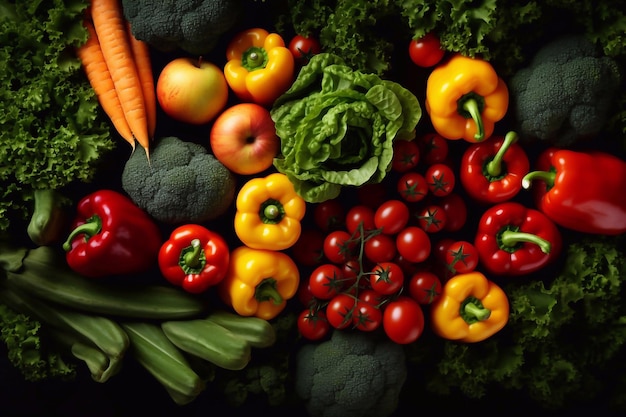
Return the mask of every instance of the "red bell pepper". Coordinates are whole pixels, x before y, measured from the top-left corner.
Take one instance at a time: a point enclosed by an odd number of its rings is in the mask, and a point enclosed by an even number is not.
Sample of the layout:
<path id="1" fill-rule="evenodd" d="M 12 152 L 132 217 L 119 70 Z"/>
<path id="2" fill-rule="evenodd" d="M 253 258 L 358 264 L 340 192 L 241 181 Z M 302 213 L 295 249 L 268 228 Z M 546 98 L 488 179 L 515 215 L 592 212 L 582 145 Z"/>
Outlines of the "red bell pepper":
<path id="1" fill-rule="evenodd" d="M 562 237 L 556 225 L 546 216 L 536 209 L 528 208 L 518 202 L 504 202 L 491 207 L 484 212 L 479 222 L 475 240 L 475 246 L 478 252 L 481 264 L 489 273 L 508 276 L 523 275 L 539 270 L 548 264 L 560 254 L 562 246 Z"/>
<path id="2" fill-rule="evenodd" d="M 123 275 L 144 272 L 154 266 L 162 240 L 160 230 L 152 218 L 123 194 L 110 190 L 99 190 L 82 198 L 77 205 L 77 213 L 69 236 L 63 245 L 68 265 L 75 271 L 84 276 L 93 278 L 114 275 Z"/>
<path id="3" fill-rule="evenodd" d="M 518 194 L 522 187 L 521 182 L 524 175 L 528 173 L 530 166 L 528 157 L 522 147 L 516 143 L 518 136 L 515 132 L 509 132 L 504 137 L 498 136 L 493 136 L 486 141 L 473 144 L 468 147 L 461 160 L 460 177 L 461 182 L 468 195 L 479 202 L 493 204 L 508 201 Z"/>
<path id="4" fill-rule="evenodd" d="M 601 151 L 585 152 L 554 148 L 548 148 L 539 155 L 536 163 L 537 171 L 530 172 L 522 179 L 522 186 L 527 189 L 531 187 L 531 183 L 536 182 L 534 197 L 537 208 L 549 217 L 552 221 L 565 228 L 585 233 L 609 235 L 618 235 L 626 232 L 626 162 L 615 156 Z"/>
<path id="5" fill-rule="evenodd" d="M 230 251 L 228 245 L 221 235 L 200 225 L 190 224 L 181 226 L 173 230 L 169 238 L 161 247 L 158 258 L 159 267 L 164 277 L 173 285 L 180 286 L 187 292 L 197 294 L 203 292 L 222 281 L 227 274 L 230 256 Z"/>

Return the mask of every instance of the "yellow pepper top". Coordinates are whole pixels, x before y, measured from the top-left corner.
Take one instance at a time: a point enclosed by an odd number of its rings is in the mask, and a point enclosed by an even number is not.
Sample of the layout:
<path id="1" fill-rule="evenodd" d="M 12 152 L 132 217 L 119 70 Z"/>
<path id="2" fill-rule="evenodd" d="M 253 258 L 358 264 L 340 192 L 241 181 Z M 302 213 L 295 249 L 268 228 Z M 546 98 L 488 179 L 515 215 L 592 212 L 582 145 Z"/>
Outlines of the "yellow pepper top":
<path id="1" fill-rule="evenodd" d="M 456 275 L 446 282 L 443 288 L 441 296 L 431 307 L 431 321 L 434 332 L 443 338 L 465 342 L 476 342 L 484 340 L 501 330 L 508 323 L 509 309 L 509 303 L 505 292 L 493 282 L 487 279 L 482 273 L 476 271 L 468 273 Z"/>
<path id="2" fill-rule="evenodd" d="M 425 108 L 429 114 L 433 127 L 441 136 L 452 140 L 463 139 L 469 142 L 476 142 L 488 139 L 493 134 L 495 123 L 503 118 L 507 112 L 509 101 L 508 89 L 504 81 L 499 77 L 490 63 L 482 59 L 466 57 L 460 54 L 455 54 L 449 60 L 432 71 L 427 81 Z"/>

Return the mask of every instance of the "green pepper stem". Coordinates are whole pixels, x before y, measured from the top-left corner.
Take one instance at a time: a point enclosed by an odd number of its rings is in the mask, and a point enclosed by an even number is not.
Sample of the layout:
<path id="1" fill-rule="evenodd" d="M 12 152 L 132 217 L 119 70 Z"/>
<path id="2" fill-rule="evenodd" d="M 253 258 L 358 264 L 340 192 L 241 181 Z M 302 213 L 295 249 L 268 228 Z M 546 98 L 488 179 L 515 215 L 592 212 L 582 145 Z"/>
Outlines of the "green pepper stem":
<path id="1" fill-rule="evenodd" d="M 195 268 L 199 264 L 202 253 L 202 250 L 199 239 L 193 239 L 191 242 L 191 246 L 190 250 L 185 253 L 183 261 L 187 266 L 191 268 Z"/>
<path id="2" fill-rule="evenodd" d="M 462 109 L 470 114 L 476 125 L 477 131 L 474 136 L 475 140 L 480 141 L 484 140 L 484 129 L 482 117 L 480 107 L 478 101 L 474 98 L 470 98 L 463 101 L 462 105 Z"/>
<path id="3" fill-rule="evenodd" d="M 276 288 L 277 283 L 275 279 L 271 278 L 266 278 L 257 285 L 255 291 L 255 298 L 260 302 L 268 301 L 272 301 L 274 305 L 279 305 L 283 302 L 283 298 Z"/>
<path id="4" fill-rule="evenodd" d="M 545 182 L 548 189 L 552 187 L 554 183 L 556 175 L 556 172 L 548 171 L 533 171 L 526 174 L 522 179 L 522 187 L 528 190 L 531 186 L 532 181 L 541 180 Z"/>
<path id="5" fill-rule="evenodd" d="M 96 215 L 93 215 L 82 224 L 73 229 L 68 237 L 62 246 L 65 251 L 71 250 L 72 246 L 72 242 L 76 236 L 81 235 L 85 235 L 85 241 L 89 240 L 92 237 L 100 233 L 102 229 L 102 221 L 100 217 Z"/>
<path id="6" fill-rule="evenodd" d="M 513 132 L 508 132 L 505 136 L 504 140 L 501 145 L 499 149 L 493 159 L 487 163 L 486 168 L 487 173 L 491 176 L 496 177 L 500 176 L 502 172 L 502 164 L 504 156 L 509 148 L 517 141 L 518 137 L 517 133 Z"/>
<path id="7" fill-rule="evenodd" d="M 465 315 L 474 318 L 478 321 L 482 321 L 487 320 L 490 316 L 491 312 L 492 311 L 482 306 L 479 306 L 472 302 L 464 304 L 464 311 Z"/>
<path id="8" fill-rule="evenodd" d="M 548 241 L 534 234 L 509 230 L 504 230 L 500 235 L 500 243 L 507 247 L 515 247 L 518 243 L 523 242 L 533 243 L 539 246 L 542 252 L 548 254 L 551 250 L 551 243 Z"/>
<path id="9" fill-rule="evenodd" d="M 272 204 L 271 204 L 264 207 L 264 211 L 263 213 L 265 217 L 272 220 L 277 218 L 280 214 L 280 210 L 279 209 L 276 205 Z"/>
<path id="10" fill-rule="evenodd" d="M 252 46 L 243 53 L 242 60 L 242 66 L 250 72 L 256 70 L 265 68 L 267 64 L 268 58 L 267 53 L 265 49 L 261 47 Z"/>

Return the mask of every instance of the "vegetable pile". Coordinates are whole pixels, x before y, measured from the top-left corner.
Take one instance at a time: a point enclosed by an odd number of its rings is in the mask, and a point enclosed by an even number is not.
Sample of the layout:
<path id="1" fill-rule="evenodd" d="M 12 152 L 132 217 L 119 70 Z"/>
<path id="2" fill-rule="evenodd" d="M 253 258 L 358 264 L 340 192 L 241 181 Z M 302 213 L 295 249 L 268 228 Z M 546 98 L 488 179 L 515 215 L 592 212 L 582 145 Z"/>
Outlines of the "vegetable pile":
<path id="1" fill-rule="evenodd" d="M 443 412 L 481 408 L 557 412 L 584 406 L 614 413 L 626 411 L 625 346 L 626 206 L 626 122 L 624 12 L 605 2 L 550 0 L 546 2 L 364 1 L 196 1 L 159 3 L 95 0 L 20 3 L 0 0 L 0 59 L 7 86 L 0 101 L 0 185 L 0 346 L 9 364 L 30 383 L 65 382 L 107 390 L 107 397 L 127 408 L 127 395 L 147 379 L 157 389 L 141 405 L 159 412 L 200 414 L 217 404 L 239 414 L 246 410 L 289 411 L 316 417 L 413 415 L 418 406 L 435 401 Z"/>

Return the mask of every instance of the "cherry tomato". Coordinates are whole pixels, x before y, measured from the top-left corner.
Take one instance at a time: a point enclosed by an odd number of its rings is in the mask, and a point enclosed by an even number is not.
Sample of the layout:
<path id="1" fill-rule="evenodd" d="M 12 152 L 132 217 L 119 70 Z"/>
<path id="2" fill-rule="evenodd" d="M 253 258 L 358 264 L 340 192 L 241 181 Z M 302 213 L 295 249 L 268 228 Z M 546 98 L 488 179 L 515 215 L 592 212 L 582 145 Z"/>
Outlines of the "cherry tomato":
<path id="1" fill-rule="evenodd" d="M 383 234 L 379 234 L 369 237 L 364 244 L 364 253 L 367 259 L 368 260 L 374 263 L 390 261 L 395 257 L 397 252 L 395 240 L 392 236 Z"/>
<path id="2" fill-rule="evenodd" d="M 300 333 L 303 337 L 309 340 L 320 340 L 324 338 L 329 334 L 330 326 L 328 322 L 324 311 L 318 310 L 304 309 L 299 315 L 297 321 L 297 326 Z"/>
<path id="3" fill-rule="evenodd" d="M 438 204 L 430 204 L 420 209 L 416 214 L 418 221 L 418 226 L 428 233 L 435 233 L 444 229 L 447 222 L 447 214 Z"/>
<path id="4" fill-rule="evenodd" d="M 367 288 L 360 291 L 358 297 L 359 301 L 365 302 L 380 308 L 383 304 L 387 297 L 370 288 Z"/>
<path id="5" fill-rule="evenodd" d="M 424 230 L 416 226 L 408 226 L 399 232 L 396 238 L 396 247 L 399 254 L 405 259 L 410 262 L 417 263 L 426 261 L 430 255 L 431 251 L 431 243 L 430 238 Z"/>
<path id="6" fill-rule="evenodd" d="M 383 315 L 380 309 L 369 303 L 361 301 L 357 301 L 355 310 L 352 318 L 354 327 L 363 331 L 372 331 L 380 327 L 382 323 L 382 317 Z"/>
<path id="7" fill-rule="evenodd" d="M 459 231 L 465 224 L 467 220 L 468 212 L 467 206 L 465 200 L 457 193 L 453 192 L 439 199 L 438 205 L 442 208 L 446 215 L 446 220 L 443 226 L 444 231 L 454 232 Z"/>
<path id="8" fill-rule="evenodd" d="M 446 196 L 452 192 L 454 188 L 456 179 L 454 172 L 450 166 L 444 163 L 437 163 L 429 166 L 427 169 L 425 175 L 429 188 L 430 193 L 435 196 L 440 197 Z"/>
<path id="9" fill-rule="evenodd" d="M 336 230 L 329 233 L 324 240 L 323 250 L 324 254 L 329 261 L 336 264 L 341 264 L 355 257 L 356 241 L 352 240 L 352 236 L 345 230 Z"/>
<path id="10" fill-rule="evenodd" d="M 437 133 L 432 132 L 423 135 L 418 138 L 418 143 L 420 144 L 421 160 L 428 166 L 438 163 L 443 163 L 448 158 L 449 147 L 448 140 Z"/>
<path id="11" fill-rule="evenodd" d="M 313 37 L 307 37 L 300 35 L 296 35 L 291 40 L 288 46 L 288 48 L 292 54 L 296 62 L 301 65 L 306 65 L 313 56 L 321 52 L 321 47 L 319 41 Z"/>
<path id="12" fill-rule="evenodd" d="M 385 307 L 383 315 L 383 328 L 388 337 L 397 344 L 408 344 L 417 340 L 423 333 L 425 321 L 423 312 L 421 307 L 415 300 L 408 296 L 400 296 L 392 301 Z"/>
<path id="13" fill-rule="evenodd" d="M 344 293 L 340 293 L 331 299 L 326 306 L 326 316 L 328 321 L 331 326 L 337 329 L 344 329 L 351 325 L 353 321 L 354 310 L 356 306 L 356 301 L 354 297 Z"/>
<path id="14" fill-rule="evenodd" d="M 383 295 L 389 295 L 397 293 L 402 287 L 404 283 L 404 272 L 398 264 L 391 262 L 380 262 L 371 270 L 370 279 L 370 285 L 373 290 Z"/>
<path id="15" fill-rule="evenodd" d="M 445 51 L 441 47 L 439 38 L 433 33 L 429 32 L 420 38 L 411 40 L 409 44 L 409 54 L 411 59 L 415 65 L 426 68 L 434 66 L 440 62 L 445 54 Z"/>
<path id="16" fill-rule="evenodd" d="M 424 199 L 428 193 L 429 189 L 428 184 L 423 175 L 414 171 L 403 173 L 397 183 L 397 190 L 403 200 L 409 202 L 418 202 Z"/>
<path id="17" fill-rule="evenodd" d="M 442 239 L 437 240 L 433 248 L 434 257 L 437 262 L 445 264 L 446 262 L 446 258 L 448 249 L 453 242 L 454 244 L 454 239 L 446 237 Z"/>
<path id="18" fill-rule="evenodd" d="M 402 200 L 393 199 L 385 202 L 376 209 L 374 219 L 376 228 L 381 229 L 382 233 L 392 235 L 397 233 L 406 226 L 409 220 L 410 216 L 409 208 Z"/>
<path id="19" fill-rule="evenodd" d="M 415 272 L 411 277 L 408 283 L 408 288 L 410 296 L 422 305 L 429 305 L 440 298 L 442 290 L 442 283 L 439 277 L 433 272 L 423 270 Z"/>
<path id="20" fill-rule="evenodd" d="M 345 216 L 345 208 L 339 199 L 331 199 L 316 204 L 313 209 L 313 219 L 318 228 L 325 232 L 342 229 Z"/>
<path id="21" fill-rule="evenodd" d="M 341 268 L 334 264 L 322 264 L 313 270 L 309 276 L 309 285 L 311 293 L 318 299 L 326 300 L 330 299 L 339 293 L 344 287 L 343 273 Z"/>
<path id="22" fill-rule="evenodd" d="M 400 173 L 408 172 L 416 167 L 419 162 L 420 151 L 418 143 L 413 140 L 397 140 L 393 142 L 393 158 L 391 167 L 393 171 Z"/>
<path id="23" fill-rule="evenodd" d="M 357 278 L 361 268 L 359 261 L 355 259 L 347 261 L 341 265 L 341 268 L 344 281 L 345 282 L 344 287 L 345 288 L 349 287 L 356 283 Z"/>
<path id="24" fill-rule="evenodd" d="M 301 280 L 299 286 L 298 285 L 297 297 L 300 303 L 304 306 L 309 307 L 313 305 L 318 301 L 312 293 L 311 293 L 309 280 Z"/>
<path id="25" fill-rule="evenodd" d="M 477 267 L 479 258 L 477 250 L 473 244 L 466 241 L 460 240 L 454 242 L 448 247 L 446 255 L 446 263 L 451 269 L 457 273 L 465 273 L 473 271 Z"/>
<path id="26" fill-rule="evenodd" d="M 307 266 L 314 266 L 320 264 L 323 259 L 323 247 L 325 236 L 320 230 L 312 228 L 303 228 L 300 236 L 291 249 L 292 256 L 298 265 Z"/>
<path id="27" fill-rule="evenodd" d="M 368 206 L 362 204 L 358 204 L 349 209 L 346 215 L 345 220 L 345 225 L 348 232 L 356 237 L 358 235 L 354 233 L 359 229 L 359 224 L 362 223 L 363 225 L 363 231 L 372 230 L 376 228 L 374 220 L 374 209 Z"/>
<path id="28" fill-rule="evenodd" d="M 370 184 L 366 184 L 358 187 L 356 192 L 359 203 L 375 209 L 388 199 L 388 191 L 385 185 L 381 183 L 374 183 Z"/>

